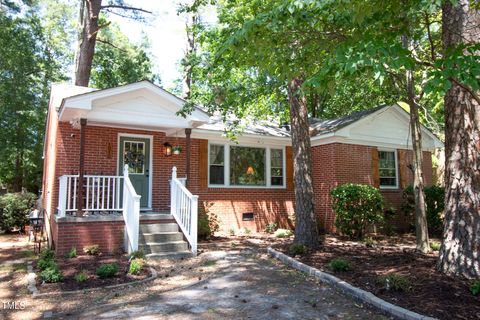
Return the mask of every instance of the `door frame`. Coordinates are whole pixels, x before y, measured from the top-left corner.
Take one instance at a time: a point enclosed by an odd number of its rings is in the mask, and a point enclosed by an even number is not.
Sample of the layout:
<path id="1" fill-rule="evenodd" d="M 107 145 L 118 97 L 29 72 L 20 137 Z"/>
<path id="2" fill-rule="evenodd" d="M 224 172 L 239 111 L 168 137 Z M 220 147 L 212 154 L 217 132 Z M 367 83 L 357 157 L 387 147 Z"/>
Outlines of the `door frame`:
<path id="1" fill-rule="evenodd" d="M 149 186 L 148 188 L 149 192 L 148 207 L 145 208 L 143 207 L 139 209 L 143 210 L 152 210 L 152 192 L 153 170 L 153 135 L 134 134 L 128 133 L 118 133 L 117 142 L 117 157 L 121 156 L 120 155 L 120 141 L 122 137 L 126 138 L 130 137 L 135 138 L 149 139 L 150 143 L 149 170 Z M 119 168 L 120 159 L 118 157 L 116 163 L 118 175 L 123 176 L 123 168 Z"/>

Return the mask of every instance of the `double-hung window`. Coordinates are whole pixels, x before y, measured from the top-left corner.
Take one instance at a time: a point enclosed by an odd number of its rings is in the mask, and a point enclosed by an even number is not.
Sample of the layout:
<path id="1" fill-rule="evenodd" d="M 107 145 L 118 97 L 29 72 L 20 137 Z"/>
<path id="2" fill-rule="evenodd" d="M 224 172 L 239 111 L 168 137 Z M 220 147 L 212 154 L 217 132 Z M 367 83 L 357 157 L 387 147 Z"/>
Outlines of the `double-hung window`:
<path id="1" fill-rule="evenodd" d="M 254 147 L 213 143 L 209 145 L 209 185 L 213 187 L 223 186 L 230 187 L 269 187 L 276 188 L 285 186 L 285 153 L 283 148 Z"/>
<path id="2" fill-rule="evenodd" d="M 384 189 L 393 188 L 398 188 L 398 171 L 396 151 L 384 150 L 378 150 L 379 166 L 380 188 L 386 188 Z"/>

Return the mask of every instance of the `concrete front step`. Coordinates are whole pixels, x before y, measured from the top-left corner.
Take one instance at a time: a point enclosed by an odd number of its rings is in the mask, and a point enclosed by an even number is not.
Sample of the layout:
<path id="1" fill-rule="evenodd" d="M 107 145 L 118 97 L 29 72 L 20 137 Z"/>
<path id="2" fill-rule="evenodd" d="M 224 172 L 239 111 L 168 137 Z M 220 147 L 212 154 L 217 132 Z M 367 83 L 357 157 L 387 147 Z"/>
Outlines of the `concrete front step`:
<path id="1" fill-rule="evenodd" d="M 139 238 L 139 244 L 154 243 L 161 243 L 168 242 L 183 241 L 183 234 L 180 232 L 163 232 L 159 233 L 140 233 Z"/>
<path id="2" fill-rule="evenodd" d="M 156 253 L 146 254 L 146 257 L 150 259 L 161 259 L 165 258 L 170 259 L 179 259 L 193 257 L 193 256 L 192 252 L 188 251 L 184 251 L 182 252 L 174 252 L 160 253 Z"/>
<path id="3" fill-rule="evenodd" d="M 175 223 L 159 223 L 155 224 L 140 224 L 140 234 L 149 233 L 155 233 L 174 232 L 179 232 L 179 228 L 177 224 Z"/>
<path id="4" fill-rule="evenodd" d="M 152 253 L 156 254 L 163 253 L 171 253 L 188 251 L 188 246 L 187 242 L 183 241 L 171 241 L 173 242 L 155 243 L 151 243 L 139 244 L 139 249 L 142 249 L 146 254 L 150 254 Z"/>

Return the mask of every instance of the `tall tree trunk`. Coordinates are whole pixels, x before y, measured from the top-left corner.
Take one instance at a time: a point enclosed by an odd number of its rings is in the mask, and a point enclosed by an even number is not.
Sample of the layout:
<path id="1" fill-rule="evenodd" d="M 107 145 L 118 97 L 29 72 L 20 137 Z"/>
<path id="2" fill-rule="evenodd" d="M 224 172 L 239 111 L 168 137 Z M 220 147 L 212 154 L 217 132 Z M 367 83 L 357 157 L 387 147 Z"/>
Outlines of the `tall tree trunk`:
<path id="1" fill-rule="evenodd" d="M 452 81 L 452 86 L 445 96 L 445 142 L 446 155 L 445 176 L 446 184 L 445 207 L 445 221 L 442 247 L 441 245 L 438 267 L 443 273 L 459 275 L 469 278 L 480 277 L 480 112 L 480 105 L 474 97 L 474 93 L 465 86 L 456 81 Z M 451 48 L 464 43 L 480 43 L 480 13 L 469 6 L 469 0 L 459 0 L 455 5 L 449 1 L 444 2 L 442 18 L 444 48 L 447 54 Z"/>
<path id="2" fill-rule="evenodd" d="M 193 77 L 192 79 L 193 69 L 194 65 L 193 64 L 192 58 L 196 53 L 196 41 L 195 26 L 198 22 L 198 15 L 196 12 L 187 13 L 186 31 L 187 39 L 187 44 L 185 58 L 185 75 L 183 87 L 184 87 L 184 99 L 189 100 L 191 93 L 191 87 L 193 83 Z"/>
<path id="3" fill-rule="evenodd" d="M 77 51 L 75 71 L 75 85 L 87 87 L 89 83 L 94 54 L 97 35 L 99 28 L 98 23 L 99 15 L 101 8 L 102 0 L 85 0 L 85 8 L 82 7 L 80 14 L 85 15 L 79 19 L 83 24 L 81 29 L 81 33 L 79 39 L 79 43 Z"/>
<path id="4" fill-rule="evenodd" d="M 430 251 L 428 229 L 426 213 L 425 197 L 424 190 L 423 163 L 422 137 L 418 106 L 415 101 L 414 70 L 406 70 L 406 84 L 407 98 L 410 109 L 410 127 L 413 151 L 413 170 L 414 180 L 413 187 L 415 207 L 415 220 L 416 242 L 416 249 L 421 252 L 426 253 Z M 403 36 L 403 45 L 410 51 L 414 50 L 412 40 L 407 36 Z"/>
<path id="5" fill-rule="evenodd" d="M 320 243 L 318 223 L 314 210 L 314 195 L 312 175 L 312 163 L 311 146 L 309 130 L 307 99 L 301 91 L 302 80 L 298 78 L 293 78 L 288 85 L 288 91 L 290 107 L 291 131 L 294 160 L 295 200 L 296 217 L 295 228 L 295 242 L 314 248 L 318 247 Z"/>

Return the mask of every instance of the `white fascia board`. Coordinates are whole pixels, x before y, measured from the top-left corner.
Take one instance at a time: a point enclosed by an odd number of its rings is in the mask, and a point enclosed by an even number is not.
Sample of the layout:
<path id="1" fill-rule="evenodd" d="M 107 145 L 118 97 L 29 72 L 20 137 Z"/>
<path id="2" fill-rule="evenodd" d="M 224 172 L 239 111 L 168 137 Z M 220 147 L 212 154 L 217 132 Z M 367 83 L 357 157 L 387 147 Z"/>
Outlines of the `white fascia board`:
<path id="1" fill-rule="evenodd" d="M 237 141 L 241 144 L 264 145 L 287 146 L 291 146 L 291 137 L 282 137 L 266 136 L 247 134 L 237 136 Z M 228 143 L 232 141 L 224 136 L 223 132 L 218 131 L 197 129 L 192 130 L 191 138 L 200 139 L 204 139 L 215 142 L 224 143 Z M 184 137 L 185 135 L 184 130 L 177 136 Z"/>

